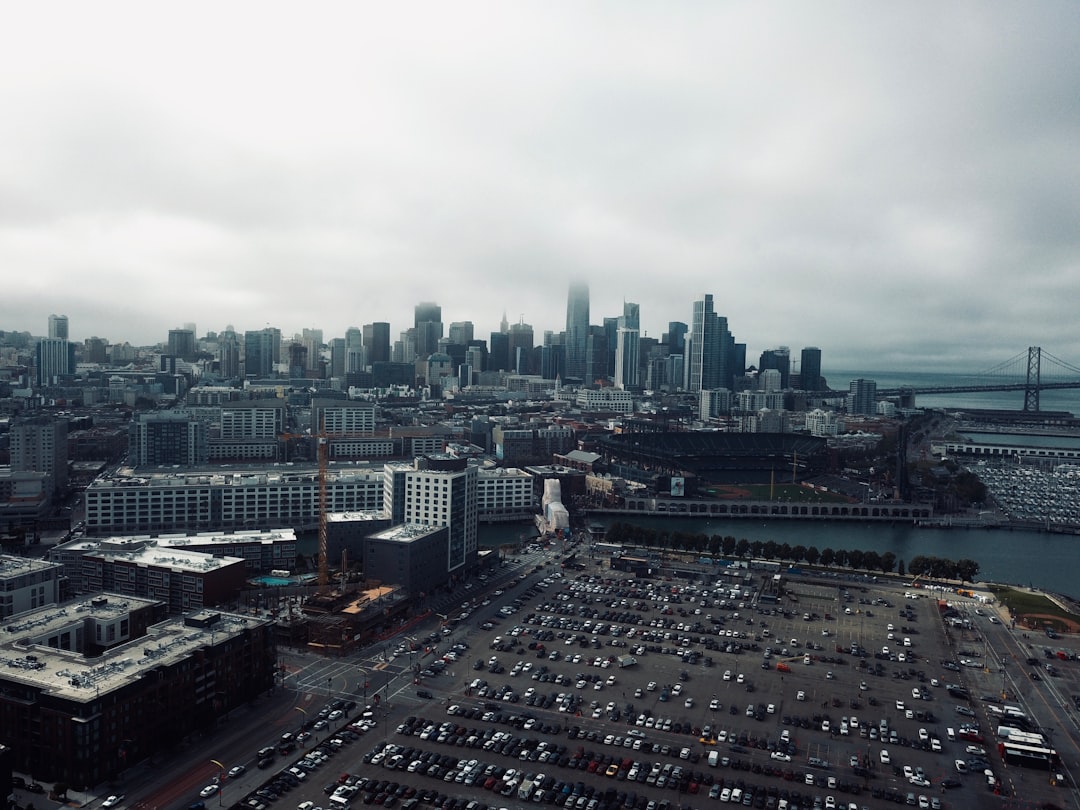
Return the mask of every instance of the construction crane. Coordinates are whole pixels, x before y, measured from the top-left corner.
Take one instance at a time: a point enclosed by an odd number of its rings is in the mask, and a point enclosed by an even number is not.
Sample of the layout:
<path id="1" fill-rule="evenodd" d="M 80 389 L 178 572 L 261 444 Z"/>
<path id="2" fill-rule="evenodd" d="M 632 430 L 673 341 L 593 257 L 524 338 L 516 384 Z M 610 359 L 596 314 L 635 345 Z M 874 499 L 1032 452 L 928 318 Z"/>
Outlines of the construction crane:
<path id="1" fill-rule="evenodd" d="M 323 430 L 316 434 L 300 434 L 286 433 L 278 434 L 278 439 L 286 441 L 297 439 L 315 439 L 316 445 L 318 496 L 318 594 L 325 594 L 329 586 L 329 573 L 327 557 L 327 511 L 328 445 L 328 436 Z"/>

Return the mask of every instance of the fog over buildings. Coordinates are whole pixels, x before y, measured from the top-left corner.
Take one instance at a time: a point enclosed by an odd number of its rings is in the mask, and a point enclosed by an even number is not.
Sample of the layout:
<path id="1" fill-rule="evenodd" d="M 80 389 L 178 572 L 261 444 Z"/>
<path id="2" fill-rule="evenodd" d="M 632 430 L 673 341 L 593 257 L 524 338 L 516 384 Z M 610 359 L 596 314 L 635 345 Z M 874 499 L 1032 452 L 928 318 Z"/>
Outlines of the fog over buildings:
<path id="1" fill-rule="evenodd" d="M 1080 21 L 1071 2 L 1028 5 L 698 4 L 425 4 L 407 7 L 329 3 L 303 13 L 283 4 L 245 3 L 173 12 L 135 2 L 9 8 L 0 37 L 0 97 L 9 125 L 0 130 L 1 329 L 41 335 L 50 312 L 69 316 L 72 341 L 94 336 L 141 345 L 167 342 L 170 329 L 194 321 L 198 331 L 321 330 L 325 343 L 365 324 L 388 323 L 392 340 L 415 323 L 415 306 L 437 301 L 445 323 L 472 321 L 478 337 L 499 331 L 500 321 L 531 326 L 534 344 L 572 325 L 565 290 L 577 280 L 590 285 L 590 326 L 623 316 L 623 302 L 640 304 L 639 336 L 660 339 L 671 320 L 691 324 L 693 303 L 707 293 L 753 356 L 773 346 L 819 346 L 832 367 L 979 371 L 1037 344 L 1064 358 L 1080 358 L 1073 303 L 1080 295 L 1077 159 Z"/>

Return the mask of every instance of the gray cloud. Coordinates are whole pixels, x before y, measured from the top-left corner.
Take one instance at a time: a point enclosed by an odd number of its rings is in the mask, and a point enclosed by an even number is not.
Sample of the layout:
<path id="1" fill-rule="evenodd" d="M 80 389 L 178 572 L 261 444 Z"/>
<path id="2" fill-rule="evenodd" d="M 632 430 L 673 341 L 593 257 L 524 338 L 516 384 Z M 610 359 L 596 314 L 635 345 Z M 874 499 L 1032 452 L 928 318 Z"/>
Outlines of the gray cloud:
<path id="1" fill-rule="evenodd" d="M 0 328 L 43 331 L 49 312 L 66 311 L 75 335 L 156 343 L 172 325 L 194 320 L 200 329 L 321 326 L 329 338 L 365 321 L 390 320 L 394 335 L 410 323 L 415 302 L 437 299 L 447 321 L 471 319 L 482 336 L 503 316 L 532 323 L 537 334 L 564 327 L 567 282 L 589 279 L 594 323 L 620 312 L 622 300 L 640 301 L 644 330 L 658 338 L 670 320 L 690 321 L 691 300 L 709 291 L 752 356 L 773 344 L 821 346 L 827 367 L 932 367 L 977 370 L 1040 343 L 1059 357 L 1080 359 L 1080 337 L 1072 326 L 1080 285 L 1078 222 L 1080 24 L 1069 2 L 1023 6 L 695 3 L 678 4 L 421 4 L 398 8 L 367 4 L 189 6 L 172 14 L 140 4 L 66 5 L 67 24 L 57 31 L 54 11 L 17 8 L 0 36 L 0 99 L 8 125 L 0 130 Z"/>

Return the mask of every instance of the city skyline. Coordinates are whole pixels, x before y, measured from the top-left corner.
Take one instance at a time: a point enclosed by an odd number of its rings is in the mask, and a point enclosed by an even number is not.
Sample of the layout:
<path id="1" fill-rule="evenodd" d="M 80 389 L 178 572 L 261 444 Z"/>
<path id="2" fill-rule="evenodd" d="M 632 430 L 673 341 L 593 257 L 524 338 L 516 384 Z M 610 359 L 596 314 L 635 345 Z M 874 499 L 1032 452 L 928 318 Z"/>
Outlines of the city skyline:
<path id="1" fill-rule="evenodd" d="M 73 341 L 93 336 L 145 346 L 166 341 L 169 329 L 194 321 L 200 332 L 275 326 L 287 335 L 318 327 L 327 341 L 371 322 L 390 322 L 392 340 L 412 324 L 417 303 L 437 301 L 445 323 L 470 320 L 483 340 L 506 320 L 531 324 L 537 343 L 566 324 L 566 289 L 575 280 L 589 283 L 591 324 L 621 315 L 623 301 L 640 302 L 640 335 L 660 339 L 669 321 L 692 322 L 692 303 L 708 293 L 751 359 L 770 346 L 820 347 L 830 367 L 979 371 L 1037 344 L 1063 358 L 1080 357 L 1073 302 L 1080 297 L 1077 143 L 1080 20 L 1069 2 L 1011 6 L 723 4 L 549 6 L 467 3 L 416 9 L 331 3 L 300 15 L 288 5 L 244 3 L 174 15 L 144 4 L 111 1 L 95 8 L 61 2 L 62 31 L 56 25 L 56 8 L 13 7 L 0 40 L 0 96 L 12 125 L 1 131 L 0 264 L 4 269 L 0 329 L 44 334 L 49 313 L 68 315 Z"/>

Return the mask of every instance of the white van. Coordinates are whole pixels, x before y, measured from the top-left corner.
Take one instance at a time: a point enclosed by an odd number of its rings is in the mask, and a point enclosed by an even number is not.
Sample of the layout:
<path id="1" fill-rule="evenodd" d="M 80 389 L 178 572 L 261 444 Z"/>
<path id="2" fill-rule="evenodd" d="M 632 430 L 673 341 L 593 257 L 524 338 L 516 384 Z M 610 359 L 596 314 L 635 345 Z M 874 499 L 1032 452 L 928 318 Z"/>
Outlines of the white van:
<path id="1" fill-rule="evenodd" d="M 952 728 L 947 728 L 946 731 L 947 736 L 950 741 L 955 741 L 956 737 L 956 731 Z"/>
<path id="2" fill-rule="evenodd" d="M 707 762 L 710 767 L 717 767 L 719 759 L 719 756 L 717 751 L 714 750 L 709 752 Z"/>

